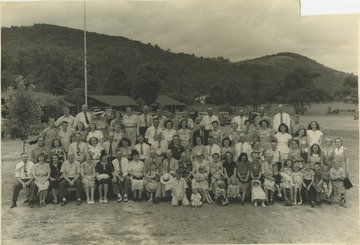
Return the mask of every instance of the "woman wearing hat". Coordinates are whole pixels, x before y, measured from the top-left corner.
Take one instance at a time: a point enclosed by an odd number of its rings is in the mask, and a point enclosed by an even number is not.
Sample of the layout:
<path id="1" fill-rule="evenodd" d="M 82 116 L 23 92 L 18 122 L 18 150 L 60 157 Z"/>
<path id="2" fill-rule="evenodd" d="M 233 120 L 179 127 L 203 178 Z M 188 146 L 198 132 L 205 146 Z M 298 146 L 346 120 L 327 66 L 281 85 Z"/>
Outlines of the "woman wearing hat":
<path id="1" fill-rule="evenodd" d="M 264 119 L 259 122 L 260 129 L 258 130 L 260 138 L 260 142 L 261 148 L 265 149 L 265 151 L 271 149 L 271 142 L 274 138 L 275 133 L 274 132 L 269 126 L 270 124 L 268 120 Z"/>
<path id="2" fill-rule="evenodd" d="M 141 202 L 142 200 L 142 194 L 144 187 L 144 163 L 139 158 L 139 152 L 136 150 L 132 150 L 132 155 L 131 153 L 133 160 L 129 163 L 128 170 L 129 174 L 131 178 L 131 186 L 133 193 L 133 201 L 136 202 L 136 201 Z"/>
<path id="3" fill-rule="evenodd" d="M 97 182 L 99 194 L 99 202 L 102 203 L 106 203 L 108 202 L 107 197 L 108 188 L 111 178 L 111 176 L 115 176 L 113 165 L 108 163 L 106 151 L 104 150 L 101 151 L 100 161 L 96 164 L 95 169 L 95 174 Z"/>

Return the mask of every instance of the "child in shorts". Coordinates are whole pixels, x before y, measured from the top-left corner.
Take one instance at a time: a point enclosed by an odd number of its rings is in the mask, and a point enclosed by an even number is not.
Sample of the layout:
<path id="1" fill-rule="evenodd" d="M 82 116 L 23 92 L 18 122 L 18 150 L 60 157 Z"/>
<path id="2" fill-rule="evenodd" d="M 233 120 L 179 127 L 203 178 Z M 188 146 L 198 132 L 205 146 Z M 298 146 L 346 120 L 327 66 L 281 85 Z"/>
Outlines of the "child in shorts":
<path id="1" fill-rule="evenodd" d="M 332 168 L 330 169 L 330 173 L 331 183 L 333 187 L 334 193 L 334 198 L 337 198 L 340 205 L 340 206 L 345 207 L 346 197 L 345 199 L 346 190 L 344 184 L 344 179 L 346 178 L 346 174 L 344 169 L 340 167 L 340 163 L 339 161 L 335 161 Z"/>
<path id="2" fill-rule="evenodd" d="M 300 166 L 294 164 L 293 169 L 294 170 L 291 174 L 292 180 L 294 185 L 293 188 L 293 195 L 294 193 L 293 202 L 294 200 L 293 204 L 294 206 L 298 205 L 302 205 L 301 186 L 302 188 L 303 181 L 303 177 L 301 172 L 300 171 Z M 297 200 L 299 194 L 299 203 L 297 203 Z"/>
<path id="3" fill-rule="evenodd" d="M 310 203 L 311 207 L 315 207 L 315 191 L 312 185 L 314 181 L 314 176 L 315 174 L 312 169 L 311 171 L 310 163 L 309 162 L 305 163 L 303 171 L 302 169 L 303 179 L 303 186 L 302 191 L 303 199 L 307 200 Z"/>

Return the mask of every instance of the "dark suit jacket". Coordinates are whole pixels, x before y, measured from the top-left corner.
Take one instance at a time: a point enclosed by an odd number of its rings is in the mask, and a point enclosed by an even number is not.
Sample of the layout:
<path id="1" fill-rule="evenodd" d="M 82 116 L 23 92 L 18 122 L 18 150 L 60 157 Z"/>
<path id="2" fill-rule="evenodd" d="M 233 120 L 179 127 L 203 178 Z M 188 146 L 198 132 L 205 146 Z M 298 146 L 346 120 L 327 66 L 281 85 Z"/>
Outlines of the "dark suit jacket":
<path id="1" fill-rule="evenodd" d="M 201 136 L 202 142 L 204 145 L 205 141 L 205 133 L 204 129 L 203 131 L 200 131 L 200 129 L 196 129 L 193 133 L 193 138 L 192 142 L 193 140 L 192 145 L 195 146 L 196 144 L 196 137 Z"/>

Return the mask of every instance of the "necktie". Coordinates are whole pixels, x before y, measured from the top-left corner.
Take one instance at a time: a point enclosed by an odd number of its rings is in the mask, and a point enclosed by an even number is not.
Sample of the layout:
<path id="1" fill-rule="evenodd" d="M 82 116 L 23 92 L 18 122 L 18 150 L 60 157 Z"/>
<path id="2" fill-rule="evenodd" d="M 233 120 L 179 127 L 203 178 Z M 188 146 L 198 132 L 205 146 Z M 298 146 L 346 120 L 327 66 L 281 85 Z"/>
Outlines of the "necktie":
<path id="1" fill-rule="evenodd" d="M 140 148 L 140 155 L 144 155 L 143 144 L 139 144 L 141 145 Z"/>
<path id="2" fill-rule="evenodd" d="M 280 122 L 283 123 L 283 113 L 280 113 Z"/>
<path id="3" fill-rule="evenodd" d="M 158 148 L 161 148 L 161 145 L 159 140 L 158 143 Z"/>
<path id="4" fill-rule="evenodd" d="M 209 145 L 209 155 L 211 159 L 212 153 L 212 147 L 213 146 Z"/>
<path id="5" fill-rule="evenodd" d="M 27 167 L 27 163 L 24 163 L 24 173 L 25 177 L 28 177 Z"/>
<path id="6" fill-rule="evenodd" d="M 147 127 L 147 115 L 145 113 L 144 115 L 145 127 Z"/>
<path id="7" fill-rule="evenodd" d="M 121 161 L 117 161 L 119 162 L 119 173 L 122 174 L 122 170 Z"/>
<path id="8" fill-rule="evenodd" d="M 240 128 L 242 132 L 244 129 L 243 117 L 240 117 Z"/>
<path id="9" fill-rule="evenodd" d="M 87 114 L 88 113 L 84 112 L 85 118 L 86 123 L 89 124 L 89 120 L 87 116 Z"/>
<path id="10" fill-rule="evenodd" d="M 243 143 L 241 143 L 240 151 L 241 153 L 244 152 L 243 149 Z"/>
<path id="11" fill-rule="evenodd" d="M 110 140 L 109 152 L 110 153 L 108 153 L 110 157 L 111 157 L 113 153 L 112 150 L 112 143 Z"/>

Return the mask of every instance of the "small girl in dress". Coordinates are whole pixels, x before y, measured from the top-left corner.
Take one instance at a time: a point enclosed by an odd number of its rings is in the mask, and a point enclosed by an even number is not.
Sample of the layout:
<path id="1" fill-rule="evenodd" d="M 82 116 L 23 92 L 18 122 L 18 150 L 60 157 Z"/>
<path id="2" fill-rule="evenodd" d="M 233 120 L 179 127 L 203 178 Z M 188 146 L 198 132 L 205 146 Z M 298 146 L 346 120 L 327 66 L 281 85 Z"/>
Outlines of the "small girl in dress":
<path id="1" fill-rule="evenodd" d="M 215 194 L 215 199 L 218 204 L 222 206 L 228 205 L 229 204 L 229 200 L 228 200 L 226 191 L 225 189 L 225 185 L 224 181 L 220 180 L 219 180 L 216 185 Z"/>
<path id="2" fill-rule="evenodd" d="M 202 199 L 203 202 L 206 201 L 209 203 L 213 203 L 213 202 L 210 196 L 209 191 L 208 179 L 208 175 L 205 170 L 205 167 L 201 166 L 199 168 L 199 172 L 196 173 L 192 181 L 192 189 L 197 188 L 199 192 L 202 196 L 203 200 Z"/>
<path id="3" fill-rule="evenodd" d="M 264 207 L 266 207 L 265 203 L 266 197 L 265 193 L 261 187 L 261 182 L 258 180 L 252 180 L 251 183 L 251 195 L 252 201 L 254 206 L 258 206 L 258 202 L 261 202 L 261 205 Z"/>
<path id="4" fill-rule="evenodd" d="M 202 198 L 199 192 L 198 193 L 198 189 L 193 189 L 193 193 L 191 195 L 191 203 L 192 207 L 200 207 L 202 206 L 202 202 L 201 200 Z"/>
<path id="5" fill-rule="evenodd" d="M 293 186 L 294 186 L 291 175 L 292 171 L 292 161 L 290 160 L 286 160 L 283 167 L 282 168 L 280 174 L 282 178 L 282 184 L 283 194 L 285 202 L 289 200 L 288 199 L 287 192 L 290 191 L 290 199 L 294 198 L 293 197 Z"/>
<path id="6" fill-rule="evenodd" d="M 145 178 L 147 181 L 146 191 L 147 195 L 149 198 L 148 202 L 153 202 L 156 190 L 155 185 L 156 187 L 160 178 L 160 174 L 155 162 L 151 162 L 149 168 L 150 168 L 146 174 L 145 173 Z"/>
<path id="7" fill-rule="evenodd" d="M 294 185 L 293 188 L 293 199 L 294 203 L 293 204 L 294 206 L 298 205 L 302 205 L 301 187 L 303 183 L 303 177 L 301 171 L 300 173 L 300 168 L 298 165 L 294 165 L 293 168 L 294 171 L 291 174 L 292 180 Z M 297 203 L 297 198 L 299 194 L 299 203 Z"/>
<path id="8" fill-rule="evenodd" d="M 236 203 L 240 201 L 241 197 L 240 192 L 240 188 L 238 179 L 234 176 L 231 178 L 230 178 L 228 186 L 228 190 L 227 193 L 229 202 L 234 203 Z"/>

